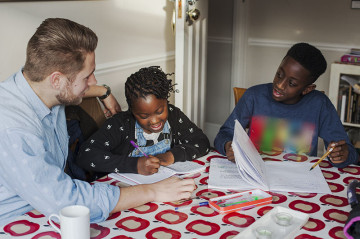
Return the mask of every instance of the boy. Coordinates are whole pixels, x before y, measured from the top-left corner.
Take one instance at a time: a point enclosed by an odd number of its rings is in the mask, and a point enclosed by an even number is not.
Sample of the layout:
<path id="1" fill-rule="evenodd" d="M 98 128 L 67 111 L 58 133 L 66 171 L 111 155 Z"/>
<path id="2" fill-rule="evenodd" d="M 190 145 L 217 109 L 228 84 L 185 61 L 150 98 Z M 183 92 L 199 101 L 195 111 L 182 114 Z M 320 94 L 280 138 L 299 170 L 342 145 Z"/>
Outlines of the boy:
<path id="1" fill-rule="evenodd" d="M 322 138 L 327 148 L 334 147 L 330 155 L 330 162 L 336 167 L 344 167 L 358 162 L 358 156 L 345 131 L 334 107 L 326 95 L 316 90 L 315 82 L 321 74 L 325 72 L 327 65 L 326 61 L 320 50 L 307 43 L 298 43 L 291 47 L 282 61 L 276 73 L 273 83 L 259 85 L 249 88 L 237 104 L 235 108 L 218 133 L 214 143 L 217 150 L 228 157 L 229 161 L 234 161 L 234 156 L 231 146 L 234 128 L 234 120 L 238 119 L 242 126 L 249 129 L 248 134 L 258 151 L 279 151 L 316 156 L 318 136 Z"/>

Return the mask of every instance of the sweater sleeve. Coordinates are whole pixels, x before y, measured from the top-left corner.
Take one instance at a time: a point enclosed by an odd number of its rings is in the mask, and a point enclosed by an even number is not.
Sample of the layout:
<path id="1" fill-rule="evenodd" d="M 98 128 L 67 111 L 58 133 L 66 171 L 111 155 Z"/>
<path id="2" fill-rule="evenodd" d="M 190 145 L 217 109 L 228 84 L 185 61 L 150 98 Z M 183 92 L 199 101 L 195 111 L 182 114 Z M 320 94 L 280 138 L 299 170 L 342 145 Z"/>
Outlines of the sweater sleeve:
<path id="1" fill-rule="evenodd" d="M 357 164 L 359 156 L 354 147 L 351 143 L 347 134 L 345 131 L 343 126 L 340 120 L 335 108 L 328 99 L 324 104 L 320 116 L 319 135 L 324 141 L 325 147 L 327 148 L 330 142 L 336 142 L 341 140 L 345 140 L 347 144 L 349 153 L 347 160 L 341 163 L 336 164 L 331 162 L 333 166 L 340 168 L 346 167 L 351 164 Z"/>
<path id="2" fill-rule="evenodd" d="M 76 161 L 78 165 L 90 171 L 111 173 L 112 172 L 133 173 L 137 173 L 137 164 L 138 158 L 134 157 L 129 157 L 126 150 L 129 146 L 130 125 L 132 125 L 131 120 L 125 113 L 119 113 L 106 121 L 101 128 L 82 144 Z"/>
<path id="3" fill-rule="evenodd" d="M 173 146 L 170 150 L 174 156 L 175 162 L 193 160 L 202 156 L 208 153 L 210 149 L 210 144 L 208 139 L 201 129 L 196 126 L 182 111 L 173 105 L 169 105 L 169 116 L 168 118 L 172 132 L 173 139 Z"/>
<path id="4" fill-rule="evenodd" d="M 232 112 L 220 129 L 214 140 L 214 145 L 218 152 L 224 155 L 226 154 L 225 150 L 225 146 L 226 142 L 233 140 L 235 120 L 237 119 L 240 123 L 244 129 L 249 127 L 250 120 L 252 116 L 252 107 L 253 103 L 252 96 L 253 94 L 250 87 L 240 99 Z"/>

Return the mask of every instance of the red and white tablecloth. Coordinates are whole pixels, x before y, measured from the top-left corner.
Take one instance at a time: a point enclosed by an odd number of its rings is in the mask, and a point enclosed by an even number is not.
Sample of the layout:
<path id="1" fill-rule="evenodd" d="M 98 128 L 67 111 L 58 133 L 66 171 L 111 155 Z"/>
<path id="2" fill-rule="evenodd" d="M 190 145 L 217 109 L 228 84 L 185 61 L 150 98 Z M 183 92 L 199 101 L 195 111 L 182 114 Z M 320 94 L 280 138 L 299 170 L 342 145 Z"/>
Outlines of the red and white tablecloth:
<path id="1" fill-rule="evenodd" d="M 118 239 L 127 238 L 165 238 L 169 239 L 182 238 L 213 238 L 228 239 L 233 237 L 250 225 L 274 207 L 281 206 L 310 214 L 310 219 L 297 235 L 295 239 L 326 238 L 345 238 L 342 230 L 351 209 L 348 203 L 346 195 L 347 185 L 354 179 L 360 179 L 360 166 L 351 166 L 341 169 L 333 168 L 328 161 L 324 160 L 320 166 L 333 194 L 329 195 L 310 193 L 280 193 L 270 192 L 273 196 L 273 203 L 268 205 L 254 208 L 244 211 L 234 212 L 227 214 L 219 214 L 208 206 L 194 207 L 190 209 L 176 212 L 173 208 L 180 203 L 148 203 L 142 206 L 117 213 L 112 215 L 104 222 L 91 225 L 91 238 L 97 239 L 104 238 Z M 0 228 L 0 238 L 21 238 L 42 239 L 61 238 L 59 234 L 50 226 L 46 217 L 37 211 L 33 210 Z M 206 171 L 192 176 L 195 180 L 198 187 L 193 195 L 208 198 L 225 195 L 234 192 L 208 189 L 207 184 L 210 160 L 215 157 L 224 157 L 215 152 L 211 152 L 206 156 L 194 161 L 207 166 Z M 262 154 L 263 160 L 283 160 L 316 162 L 319 157 L 309 157 L 285 153 L 280 154 Z M 100 179 L 100 183 L 119 185 L 114 179 L 107 177 Z M 190 200 L 179 205 L 191 204 Z"/>

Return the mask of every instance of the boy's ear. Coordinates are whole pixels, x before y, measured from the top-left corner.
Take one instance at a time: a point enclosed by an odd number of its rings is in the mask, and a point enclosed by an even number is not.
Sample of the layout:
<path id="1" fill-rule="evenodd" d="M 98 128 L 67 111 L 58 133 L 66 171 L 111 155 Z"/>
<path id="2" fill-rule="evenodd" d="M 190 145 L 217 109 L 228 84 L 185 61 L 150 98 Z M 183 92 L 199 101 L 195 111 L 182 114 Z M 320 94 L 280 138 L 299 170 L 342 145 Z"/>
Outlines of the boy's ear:
<path id="1" fill-rule="evenodd" d="M 315 84 L 311 84 L 309 85 L 303 90 L 302 95 L 306 95 L 307 94 L 314 90 L 316 87 L 316 85 Z"/>

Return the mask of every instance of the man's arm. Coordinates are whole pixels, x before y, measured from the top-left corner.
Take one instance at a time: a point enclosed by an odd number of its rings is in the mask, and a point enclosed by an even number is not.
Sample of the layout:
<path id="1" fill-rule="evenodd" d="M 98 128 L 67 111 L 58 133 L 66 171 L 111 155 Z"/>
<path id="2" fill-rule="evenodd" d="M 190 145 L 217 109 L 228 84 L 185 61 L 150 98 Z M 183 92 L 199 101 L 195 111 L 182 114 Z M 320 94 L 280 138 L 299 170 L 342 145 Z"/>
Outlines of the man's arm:
<path id="1" fill-rule="evenodd" d="M 94 86 L 90 86 L 88 91 L 86 92 L 84 97 L 86 98 L 91 97 L 97 97 L 102 100 L 101 101 L 105 107 L 104 111 L 105 117 L 109 117 L 119 112 L 121 112 L 121 108 L 118 102 L 111 92 L 111 90 L 108 86 L 100 85 L 92 85 Z"/>
<path id="2" fill-rule="evenodd" d="M 19 202 L 24 205 L 28 204 L 47 216 L 53 213 L 57 213 L 63 207 L 74 204 L 84 205 L 90 208 L 91 214 L 91 222 L 98 222 L 106 220 L 110 212 L 117 202 L 120 193 L 117 187 L 110 185 L 97 183 L 93 185 L 83 181 L 77 180 L 73 180 L 64 172 L 62 167 L 65 161 L 52 152 L 43 147 L 45 144 L 43 138 L 29 132 L 27 128 L 15 128 L 4 131 L 0 131 L 0 151 L 4 153 L 0 159 L 0 183 L 3 187 L 4 191 L 1 193 L 4 200 L 8 200 L 7 203 L 0 204 L 0 209 L 9 208 Z M 17 208 L 11 208 L 14 213 Z"/>

